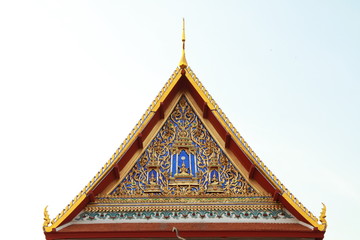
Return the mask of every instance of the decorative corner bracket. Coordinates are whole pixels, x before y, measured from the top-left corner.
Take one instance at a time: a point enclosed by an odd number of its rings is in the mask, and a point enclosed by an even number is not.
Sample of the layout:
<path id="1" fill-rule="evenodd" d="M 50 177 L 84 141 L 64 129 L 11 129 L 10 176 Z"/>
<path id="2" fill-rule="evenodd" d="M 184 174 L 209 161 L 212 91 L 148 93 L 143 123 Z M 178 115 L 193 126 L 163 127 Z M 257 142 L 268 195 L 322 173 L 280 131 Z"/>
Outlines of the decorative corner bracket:
<path id="1" fill-rule="evenodd" d="M 141 132 L 139 135 L 138 133 L 137 140 L 138 148 L 141 149 L 143 148 L 143 140 Z"/>
<path id="2" fill-rule="evenodd" d="M 48 227 L 50 223 L 50 219 L 47 209 L 48 206 L 47 205 L 44 209 L 44 217 L 43 230 Z"/>
<path id="3" fill-rule="evenodd" d="M 225 138 L 225 148 L 229 148 L 230 146 L 231 141 L 232 139 L 230 134 L 228 133 L 226 133 Z"/>
<path id="4" fill-rule="evenodd" d="M 207 102 L 204 102 L 202 110 L 203 110 L 203 118 L 207 119 L 208 118 L 208 114 L 210 110 L 209 106 L 208 106 Z"/>
<path id="5" fill-rule="evenodd" d="M 319 219 L 321 223 L 318 228 L 321 231 L 325 231 L 327 227 L 326 214 L 326 207 L 324 203 L 322 203 L 323 207 L 321 212 L 320 215 Z"/>

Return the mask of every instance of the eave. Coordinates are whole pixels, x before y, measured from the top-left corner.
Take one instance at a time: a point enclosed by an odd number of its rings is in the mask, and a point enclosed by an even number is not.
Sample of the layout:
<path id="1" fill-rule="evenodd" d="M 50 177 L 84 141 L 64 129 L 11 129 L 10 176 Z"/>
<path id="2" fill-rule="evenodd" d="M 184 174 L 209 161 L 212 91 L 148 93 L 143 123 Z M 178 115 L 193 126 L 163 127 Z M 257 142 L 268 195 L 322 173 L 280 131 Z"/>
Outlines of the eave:
<path id="1" fill-rule="evenodd" d="M 87 224 L 73 225 L 65 228 L 56 233 L 46 233 L 47 240 L 58 239 L 100 238 L 173 238 L 176 234 L 171 230 L 174 228 L 179 229 L 181 237 L 188 238 L 193 238 L 197 237 L 206 238 L 229 238 L 233 237 L 240 238 L 260 237 L 283 238 L 290 238 L 295 239 L 300 238 L 323 239 L 324 232 L 313 230 L 299 224 L 285 224 L 245 223 L 208 223 L 204 224 L 198 223 L 164 223 L 160 224 L 148 223 L 143 224 L 125 223 L 119 224 Z"/>

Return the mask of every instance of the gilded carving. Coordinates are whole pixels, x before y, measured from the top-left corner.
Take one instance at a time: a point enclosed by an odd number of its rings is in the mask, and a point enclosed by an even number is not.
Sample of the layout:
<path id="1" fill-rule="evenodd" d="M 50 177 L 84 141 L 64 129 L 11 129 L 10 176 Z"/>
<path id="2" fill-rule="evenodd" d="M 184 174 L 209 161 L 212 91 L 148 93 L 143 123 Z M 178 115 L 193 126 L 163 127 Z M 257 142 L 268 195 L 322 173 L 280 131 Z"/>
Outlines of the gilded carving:
<path id="1" fill-rule="evenodd" d="M 180 98 L 175 108 L 158 133 L 127 175 L 111 194 L 115 196 L 125 196 L 129 197 L 142 196 L 211 196 L 224 195 L 241 196 L 258 195 L 254 189 L 245 179 L 229 160 L 210 134 L 192 108 L 184 96 Z"/>

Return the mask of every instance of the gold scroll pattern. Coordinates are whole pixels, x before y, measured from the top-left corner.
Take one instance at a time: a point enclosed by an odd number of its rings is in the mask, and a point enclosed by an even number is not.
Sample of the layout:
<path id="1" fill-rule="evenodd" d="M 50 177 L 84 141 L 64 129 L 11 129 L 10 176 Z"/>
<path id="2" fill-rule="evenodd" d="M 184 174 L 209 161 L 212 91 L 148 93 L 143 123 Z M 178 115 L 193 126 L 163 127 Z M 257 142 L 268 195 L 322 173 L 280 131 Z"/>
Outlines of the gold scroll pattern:
<path id="1" fill-rule="evenodd" d="M 212 137 L 192 108 L 185 97 L 186 96 L 182 96 L 170 116 L 144 152 L 127 175 L 115 189 L 111 194 L 115 196 L 184 196 L 257 196 L 259 195 L 234 166 Z M 189 163 L 179 162 L 176 168 L 172 165 L 177 164 L 176 156 L 182 154 L 187 156 Z"/>

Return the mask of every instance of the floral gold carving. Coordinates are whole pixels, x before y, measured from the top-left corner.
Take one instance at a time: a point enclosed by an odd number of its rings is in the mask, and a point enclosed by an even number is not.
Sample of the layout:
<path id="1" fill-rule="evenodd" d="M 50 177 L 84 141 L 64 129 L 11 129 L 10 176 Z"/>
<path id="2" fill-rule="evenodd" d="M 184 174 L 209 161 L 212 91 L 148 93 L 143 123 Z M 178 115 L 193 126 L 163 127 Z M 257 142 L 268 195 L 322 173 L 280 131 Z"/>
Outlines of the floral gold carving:
<path id="1" fill-rule="evenodd" d="M 254 188 L 249 184 L 241 174 L 234 166 L 207 130 L 188 102 L 185 96 L 182 96 L 167 120 L 144 152 L 127 175 L 110 195 L 131 197 L 142 196 L 210 196 L 224 195 L 241 196 L 258 195 Z"/>

